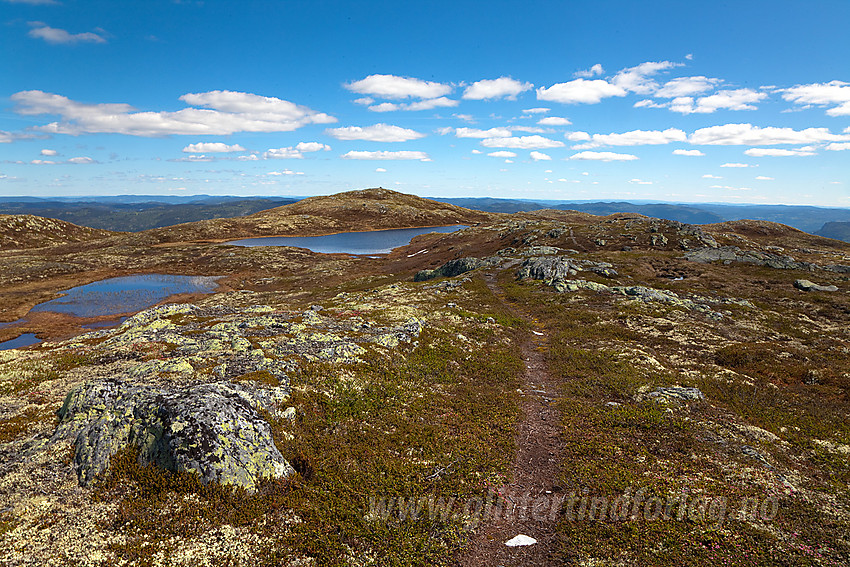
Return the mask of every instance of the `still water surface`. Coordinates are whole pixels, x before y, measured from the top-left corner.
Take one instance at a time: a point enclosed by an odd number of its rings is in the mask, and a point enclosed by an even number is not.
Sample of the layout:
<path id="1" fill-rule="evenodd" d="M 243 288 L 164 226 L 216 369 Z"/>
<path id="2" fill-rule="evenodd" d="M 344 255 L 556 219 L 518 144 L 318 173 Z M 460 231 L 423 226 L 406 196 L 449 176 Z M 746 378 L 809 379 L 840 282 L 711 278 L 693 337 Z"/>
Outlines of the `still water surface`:
<path id="1" fill-rule="evenodd" d="M 358 255 L 385 254 L 395 248 L 406 245 L 416 236 L 432 232 L 445 233 L 451 233 L 466 227 L 466 225 L 454 225 L 456 226 L 427 227 L 360 232 L 349 232 L 329 235 L 306 237 L 269 237 L 253 238 L 230 241 L 224 244 L 248 247 L 261 246 L 288 246 L 305 248 L 318 253 L 344 253 Z"/>
<path id="2" fill-rule="evenodd" d="M 216 288 L 219 277 L 197 276 L 181 276 L 157 274 L 144 274 L 106 279 L 63 291 L 64 296 L 36 305 L 30 312 L 42 312 L 46 311 L 64 313 L 79 317 L 96 317 L 116 314 L 136 312 L 154 305 L 172 295 L 186 293 L 210 293 Z"/>

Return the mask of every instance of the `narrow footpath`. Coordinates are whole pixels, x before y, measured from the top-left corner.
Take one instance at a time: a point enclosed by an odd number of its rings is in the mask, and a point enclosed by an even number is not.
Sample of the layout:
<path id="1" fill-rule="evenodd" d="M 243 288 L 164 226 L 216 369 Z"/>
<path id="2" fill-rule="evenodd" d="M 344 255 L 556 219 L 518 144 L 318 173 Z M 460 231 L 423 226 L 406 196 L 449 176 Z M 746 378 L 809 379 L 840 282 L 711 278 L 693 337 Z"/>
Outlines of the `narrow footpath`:
<path id="1" fill-rule="evenodd" d="M 523 318 L 533 326 L 530 335 L 522 348 L 525 369 L 522 380 L 522 406 L 523 418 L 518 427 L 516 440 L 517 450 L 511 478 L 500 491 L 504 508 L 484 520 L 458 560 L 459 567 L 479 567 L 548 566 L 557 564 L 558 545 L 556 539 L 556 527 L 560 505 L 564 496 L 561 487 L 557 486 L 560 458 L 560 415 L 555 405 L 559 394 L 558 381 L 549 373 L 545 358 L 548 342 L 548 332 L 532 317 L 507 301 L 493 274 L 484 274 L 485 282 L 491 290 L 515 316 Z M 520 535 L 533 538 L 537 543 L 512 547 L 505 544 Z"/>

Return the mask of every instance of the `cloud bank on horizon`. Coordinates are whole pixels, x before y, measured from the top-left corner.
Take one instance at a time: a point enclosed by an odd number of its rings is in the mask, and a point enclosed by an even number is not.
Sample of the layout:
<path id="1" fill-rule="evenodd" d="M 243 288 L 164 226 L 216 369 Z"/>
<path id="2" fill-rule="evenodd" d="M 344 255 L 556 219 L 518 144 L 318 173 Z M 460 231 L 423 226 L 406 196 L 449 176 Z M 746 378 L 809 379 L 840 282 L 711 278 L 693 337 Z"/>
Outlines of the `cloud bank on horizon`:
<path id="1" fill-rule="evenodd" d="M 239 70 L 239 61 L 231 63 L 232 78 L 222 71 L 182 73 L 178 65 L 136 89 L 121 89 L 121 79 L 137 82 L 139 72 L 117 65 L 118 57 L 164 43 L 157 29 L 126 47 L 118 20 L 102 27 L 67 18 L 77 25 L 69 30 L 47 22 L 50 12 L 63 6 L 50 0 L 3 0 L 19 9 L 41 13 L 3 41 L 28 58 L 49 54 L 73 62 L 97 61 L 112 49 L 119 49 L 105 92 L 66 69 L 29 60 L 7 64 L 0 127 L 0 195 L 35 195 L 187 192 L 233 194 L 316 194 L 380 184 L 421 195 L 519 197 L 558 199 L 642 199 L 676 201 L 780 202 L 850 207 L 850 83 L 833 74 L 806 80 L 758 80 L 734 65 L 734 46 L 725 58 L 732 75 L 714 72 L 723 64 L 701 62 L 697 48 L 678 59 L 645 60 L 614 67 L 607 59 L 576 61 L 572 73 L 541 53 L 534 65 L 510 64 L 509 73 L 478 72 L 469 64 L 434 64 L 430 75 L 359 71 L 356 66 L 302 69 L 290 76 L 268 78 L 268 69 Z M 181 38 L 150 59 L 191 50 L 192 38 Z M 299 171 L 268 172 L 268 160 L 299 160 Z M 331 43 L 315 56 L 329 58 L 338 45 Z M 374 170 L 368 161 L 395 162 Z M 189 92 L 177 90 L 184 84 L 201 86 Z M 228 44 L 234 55 L 242 51 L 241 44 Z M 624 60 L 623 53 L 608 53 L 609 59 Z M 380 56 L 375 61 L 364 69 L 381 67 Z"/>

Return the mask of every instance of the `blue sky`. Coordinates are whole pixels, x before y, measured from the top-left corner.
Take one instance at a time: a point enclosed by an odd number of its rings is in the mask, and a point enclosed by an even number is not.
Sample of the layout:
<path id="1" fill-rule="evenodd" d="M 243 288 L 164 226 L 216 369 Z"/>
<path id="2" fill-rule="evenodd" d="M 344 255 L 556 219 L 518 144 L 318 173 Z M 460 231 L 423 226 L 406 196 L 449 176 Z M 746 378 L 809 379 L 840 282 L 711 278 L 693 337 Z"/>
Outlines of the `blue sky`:
<path id="1" fill-rule="evenodd" d="M 302 1 L 290 2 L 0 0 L 0 195 L 226 194 L 231 195 L 314 195 L 377 186 L 428 196 L 488 196 L 508 198 L 807 204 L 850 207 L 850 1 L 671 1 L 379 2 Z"/>

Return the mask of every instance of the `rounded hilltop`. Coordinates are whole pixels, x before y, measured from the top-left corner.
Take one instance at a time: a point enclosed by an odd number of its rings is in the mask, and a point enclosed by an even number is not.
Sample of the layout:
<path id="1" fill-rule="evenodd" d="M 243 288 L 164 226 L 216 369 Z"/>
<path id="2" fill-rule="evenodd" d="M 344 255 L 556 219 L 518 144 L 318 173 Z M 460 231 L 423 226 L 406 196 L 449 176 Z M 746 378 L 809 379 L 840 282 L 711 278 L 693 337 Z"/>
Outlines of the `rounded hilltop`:
<path id="1" fill-rule="evenodd" d="M 206 220 L 150 230 L 140 234 L 152 236 L 160 242 L 192 241 L 197 240 L 222 240 L 255 236 L 309 236 L 351 231 L 361 231 L 462 224 L 473 224 L 499 218 L 500 214 L 477 211 L 379 187 L 345 192 L 324 196 L 309 197 L 294 203 L 262 211 L 245 217 Z"/>
<path id="2" fill-rule="evenodd" d="M 66 221 L 27 214 L 19 215 L 0 215 L 0 250 L 35 248 L 75 242 L 83 242 L 102 238 L 115 234 L 114 232 L 77 225 Z"/>

